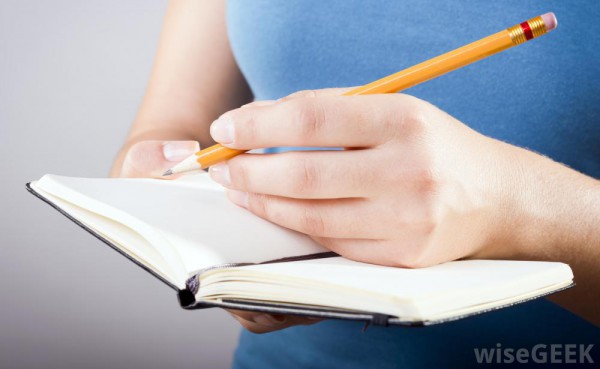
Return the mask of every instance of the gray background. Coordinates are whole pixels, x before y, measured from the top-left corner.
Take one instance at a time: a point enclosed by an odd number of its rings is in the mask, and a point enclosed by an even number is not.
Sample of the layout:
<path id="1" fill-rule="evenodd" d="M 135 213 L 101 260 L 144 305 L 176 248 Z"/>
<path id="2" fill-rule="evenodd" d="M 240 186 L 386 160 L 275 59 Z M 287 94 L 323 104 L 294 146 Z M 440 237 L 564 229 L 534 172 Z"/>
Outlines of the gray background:
<path id="1" fill-rule="evenodd" d="M 0 368 L 217 368 L 229 366 L 239 330 L 238 325 L 224 311 L 214 310 L 189 312 L 179 309 L 174 291 L 80 229 L 25 191 L 24 184 L 47 173 L 95 177 L 105 177 L 141 100 L 156 47 L 166 1 L 150 0 L 56 0 L 50 1 L 0 0 L 0 167 L 1 179 L 0 244 Z"/>

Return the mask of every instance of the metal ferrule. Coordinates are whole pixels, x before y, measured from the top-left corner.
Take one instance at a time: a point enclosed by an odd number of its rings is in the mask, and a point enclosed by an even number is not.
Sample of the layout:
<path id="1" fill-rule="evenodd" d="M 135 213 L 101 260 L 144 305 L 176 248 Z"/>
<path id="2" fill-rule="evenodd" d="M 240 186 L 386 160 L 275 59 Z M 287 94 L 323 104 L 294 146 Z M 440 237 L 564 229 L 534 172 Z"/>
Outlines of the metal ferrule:
<path id="1" fill-rule="evenodd" d="M 509 28 L 507 30 L 514 45 L 518 45 L 523 43 L 529 40 L 540 36 L 546 33 L 546 27 L 540 15 L 527 21 Z"/>

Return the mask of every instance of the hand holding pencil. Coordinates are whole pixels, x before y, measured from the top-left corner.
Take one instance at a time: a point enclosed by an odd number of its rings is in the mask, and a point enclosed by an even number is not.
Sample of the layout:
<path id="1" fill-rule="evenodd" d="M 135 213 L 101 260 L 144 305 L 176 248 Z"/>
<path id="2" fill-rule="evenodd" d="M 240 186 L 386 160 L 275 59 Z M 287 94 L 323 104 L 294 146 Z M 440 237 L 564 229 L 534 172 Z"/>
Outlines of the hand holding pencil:
<path id="1" fill-rule="evenodd" d="M 492 55 L 540 36 L 556 28 L 557 22 L 554 13 L 547 13 L 514 26 L 439 56 L 363 86 L 344 93 L 345 96 L 389 93 L 398 92 L 442 75 Z M 220 144 L 217 144 L 198 152 L 167 171 L 162 175 L 166 176 L 174 174 L 205 169 L 213 165 L 241 154 L 246 151 L 227 147 Z"/>
<path id="2" fill-rule="evenodd" d="M 320 90 L 291 96 L 280 101 L 258 102 L 227 112 L 212 124 L 211 133 L 214 139 L 236 153 L 255 148 L 289 146 L 354 148 L 346 151 L 302 151 L 261 155 L 240 155 L 209 167 L 210 177 L 225 187 L 232 202 L 271 222 L 310 236 L 323 246 L 349 259 L 382 265 L 412 267 L 422 267 L 466 257 L 505 258 L 515 254 L 523 247 L 512 232 L 521 228 L 530 215 L 521 211 L 526 207 L 519 203 L 520 184 L 530 181 L 528 173 L 522 174 L 515 163 L 527 162 L 538 168 L 551 168 L 555 163 L 528 151 L 482 135 L 429 103 L 406 94 L 371 94 L 378 86 L 386 85 L 385 89 L 395 90 L 398 83 L 413 75 L 412 70 L 428 70 L 431 66 L 401 72 L 373 84 L 352 90 Z M 546 25 L 540 17 L 519 26 L 523 36 L 528 26 L 534 29 L 528 37 L 543 34 Z M 498 51 L 507 40 L 519 39 L 508 31 L 483 42 Z M 480 57 L 479 53 L 471 54 L 471 50 L 480 48 L 476 44 L 453 52 L 469 61 Z M 362 91 L 366 96 L 348 96 Z M 455 56 L 446 56 L 442 60 L 454 60 Z"/>
<path id="3" fill-rule="evenodd" d="M 536 246 L 514 242 L 513 235 L 505 230 L 520 232 L 529 216 L 516 211 L 527 207 L 506 194 L 518 192 L 514 187 L 518 173 L 511 168 L 514 158 L 530 161 L 533 166 L 551 170 L 554 163 L 535 157 L 525 151 L 482 136 L 429 104 L 405 95 L 385 95 L 343 99 L 334 96 L 337 91 L 317 91 L 310 100 L 297 95 L 266 107 L 263 102 L 229 112 L 210 127 L 214 139 L 230 147 L 219 144 L 199 152 L 172 169 L 171 173 L 210 167 L 210 176 L 226 188 L 232 202 L 269 221 L 308 235 L 324 246 L 350 259 L 377 264 L 408 267 L 421 267 L 464 257 L 495 258 L 510 257 Z M 557 27 L 553 14 L 545 14 L 474 43 L 365 86 L 343 93 L 349 95 L 395 92 L 440 75 L 536 37 Z M 246 328 L 256 332 L 266 332 L 300 324 L 315 323 L 299 317 L 254 314 L 237 311 L 233 315 Z M 238 155 L 251 148 L 289 146 L 310 146 L 356 147 L 361 149 L 342 152 L 291 153 L 271 155 Z M 316 99 L 323 115 L 318 122 L 307 122 L 289 118 L 312 115 L 298 113 L 315 107 Z M 245 130 L 250 119 L 259 129 L 250 136 Z M 302 126 L 320 127 L 316 135 L 311 135 Z M 503 183 L 497 184 L 498 177 L 510 179 Z M 397 121 L 399 111 L 403 112 L 403 121 Z"/>

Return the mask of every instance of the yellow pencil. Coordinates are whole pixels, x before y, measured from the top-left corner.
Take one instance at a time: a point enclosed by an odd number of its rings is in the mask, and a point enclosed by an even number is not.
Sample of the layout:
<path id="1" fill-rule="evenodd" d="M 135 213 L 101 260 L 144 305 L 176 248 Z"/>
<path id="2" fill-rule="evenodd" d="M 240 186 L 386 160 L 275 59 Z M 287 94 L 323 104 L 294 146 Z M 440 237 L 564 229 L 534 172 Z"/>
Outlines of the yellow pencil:
<path id="1" fill-rule="evenodd" d="M 387 93 L 392 93 L 401 91 L 472 63 L 542 35 L 556 28 L 557 22 L 554 13 L 546 13 L 464 46 L 363 86 L 352 90 L 344 94 L 344 96 Z M 218 163 L 229 159 L 247 151 L 239 150 L 224 147 L 219 143 L 196 153 L 162 174 L 166 176 L 173 174 L 204 169 Z"/>

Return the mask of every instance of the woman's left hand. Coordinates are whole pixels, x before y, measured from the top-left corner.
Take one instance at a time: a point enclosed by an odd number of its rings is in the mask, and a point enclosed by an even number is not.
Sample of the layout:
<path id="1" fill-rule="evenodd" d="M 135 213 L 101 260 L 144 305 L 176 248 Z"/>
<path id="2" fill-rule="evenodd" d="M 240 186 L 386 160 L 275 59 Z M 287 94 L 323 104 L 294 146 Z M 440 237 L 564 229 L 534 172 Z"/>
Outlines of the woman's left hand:
<path id="1" fill-rule="evenodd" d="M 343 147 L 344 151 L 309 151 L 274 154 L 241 155 L 209 169 L 212 178 L 230 190 L 227 194 L 233 202 L 274 223 L 306 234 L 324 246 L 349 259 L 383 265 L 407 267 L 421 267 L 466 257 L 509 257 L 519 251 L 508 249 L 507 234 L 518 230 L 517 200 L 520 188 L 521 156 L 528 152 L 482 135 L 427 102 L 402 94 L 355 96 L 340 96 L 344 90 L 302 91 L 278 102 L 257 102 L 226 113 L 211 126 L 212 138 L 226 146 L 238 149 L 249 149 L 282 146 Z"/>

